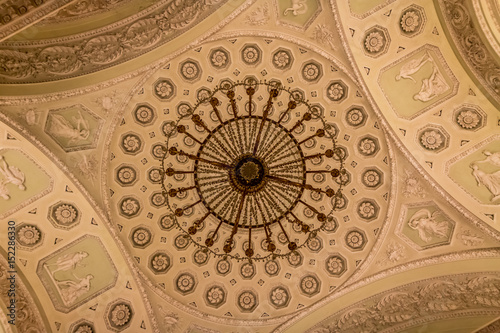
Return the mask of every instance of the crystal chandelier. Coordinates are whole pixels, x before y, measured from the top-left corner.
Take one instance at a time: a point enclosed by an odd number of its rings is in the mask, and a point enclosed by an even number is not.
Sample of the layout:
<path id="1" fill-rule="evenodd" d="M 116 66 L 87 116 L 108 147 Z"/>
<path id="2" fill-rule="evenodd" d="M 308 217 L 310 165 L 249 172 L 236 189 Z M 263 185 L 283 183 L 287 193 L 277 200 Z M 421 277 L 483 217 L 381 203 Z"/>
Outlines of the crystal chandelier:
<path id="1" fill-rule="evenodd" d="M 338 177 L 345 173 L 344 164 L 345 151 L 335 143 L 336 127 L 324 120 L 321 107 L 310 104 L 299 91 L 286 88 L 275 82 L 257 81 L 250 79 L 243 82 L 224 81 L 212 91 L 205 91 L 205 95 L 176 122 L 176 130 L 167 138 L 167 152 L 162 162 L 162 189 L 171 213 L 169 217 L 191 242 L 203 250 L 219 257 L 228 257 L 240 260 L 260 260 L 288 256 L 301 248 L 325 228 L 342 196 L 342 183 Z"/>

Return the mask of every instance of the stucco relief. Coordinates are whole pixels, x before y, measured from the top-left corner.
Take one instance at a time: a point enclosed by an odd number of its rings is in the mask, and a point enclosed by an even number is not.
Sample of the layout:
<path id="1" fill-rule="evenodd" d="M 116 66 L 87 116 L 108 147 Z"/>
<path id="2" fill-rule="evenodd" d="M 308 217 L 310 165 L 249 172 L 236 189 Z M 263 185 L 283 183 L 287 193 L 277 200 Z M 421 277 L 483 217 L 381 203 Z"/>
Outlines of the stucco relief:
<path id="1" fill-rule="evenodd" d="M 79 0 L 60 10 L 55 14 L 44 19 L 40 24 L 48 24 L 73 20 L 94 15 L 113 10 L 118 10 L 119 7 L 131 1 L 132 0 Z"/>
<path id="2" fill-rule="evenodd" d="M 471 196 L 483 204 L 492 205 L 500 204 L 500 143 L 497 136 L 493 136 L 447 162 L 446 167 L 448 176 Z"/>
<path id="3" fill-rule="evenodd" d="M 277 23 L 288 27 L 297 28 L 304 30 L 308 28 L 322 10 L 321 2 L 317 0 L 274 0 L 275 4 L 275 8 L 278 20 Z"/>
<path id="4" fill-rule="evenodd" d="M 5 38 L 19 30 L 36 21 L 42 17 L 56 11 L 59 8 L 71 1 L 71 0 L 5 0 L 0 3 L 0 40 Z"/>
<path id="5" fill-rule="evenodd" d="M 352 305 L 346 309 L 331 316 L 307 331 L 308 333 L 361 332 L 365 333 L 378 332 L 406 323 L 411 326 L 412 322 L 417 323 L 425 317 L 430 321 L 429 317 L 455 313 L 466 310 L 485 311 L 489 310 L 491 314 L 500 312 L 500 303 L 498 299 L 500 295 L 500 275 L 496 272 L 486 272 L 482 273 L 442 276 L 438 278 L 424 280 L 402 286 L 363 300 Z"/>
<path id="6" fill-rule="evenodd" d="M 3 218 L 43 196 L 52 190 L 53 183 L 51 177 L 31 158 L 19 150 L 13 149 L 0 149 L 0 203 L 0 218 Z"/>
<path id="7" fill-rule="evenodd" d="M 71 106 L 49 111 L 45 125 L 45 131 L 65 152 L 95 148 L 103 122 L 102 119 L 93 112 L 82 105 L 73 105 Z"/>
<path id="8" fill-rule="evenodd" d="M 452 37 L 464 59 L 474 72 L 479 81 L 483 84 L 486 89 L 497 102 L 500 101 L 500 65 L 495 57 L 489 53 L 488 47 L 481 39 L 479 29 L 474 23 L 473 19 L 475 14 L 464 0 L 438 0 L 439 8 L 446 19 L 445 20 Z"/>
<path id="9" fill-rule="evenodd" d="M 19 333 L 38 333 L 47 332 L 39 312 L 32 297 L 19 277 L 15 281 L 16 287 L 15 291 L 16 301 L 16 328 Z M 6 261 L 2 257 L 0 265 L 0 296 L 5 304 L 9 304 L 11 298 L 7 296 L 11 287 L 11 282 L 7 279 L 12 275 L 8 273 L 8 266 Z"/>
<path id="10" fill-rule="evenodd" d="M 112 261 L 100 240 L 96 237 L 87 235 L 82 237 L 61 249 L 40 260 L 37 269 L 37 274 L 46 289 L 55 308 L 59 311 L 66 313 L 71 311 L 86 302 L 114 286 L 118 274 Z"/>
<path id="11" fill-rule="evenodd" d="M 393 63 L 383 68 L 378 78 L 378 81 L 385 96 L 397 115 L 406 119 L 412 119 L 441 103 L 445 100 L 453 96 L 457 93 L 459 84 L 438 48 L 427 44 Z"/>
<path id="12" fill-rule="evenodd" d="M 423 202 L 404 206 L 399 224 L 395 233 L 411 246 L 417 250 L 422 250 L 430 248 L 450 244 L 455 226 L 455 222 L 445 215 L 444 213 L 438 206 L 431 202 Z"/>
<path id="13" fill-rule="evenodd" d="M 56 40 L 44 40 L 35 47 L 22 43 L 10 42 L 2 42 L 0 53 L 0 83 L 11 83 L 44 82 L 82 75 L 108 67 L 136 57 L 165 43 L 180 35 L 187 29 L 198 23 L 223 5 L 227 0 L 212 1 L 208 0 L 189 2 L 176 0 L 171 1 L 151 12 L 142 17 L 138 17 L 130 23 L 120 22 L 117 27 L 104 29 L 100 34 L 90 36 L 84 34 Z"/>

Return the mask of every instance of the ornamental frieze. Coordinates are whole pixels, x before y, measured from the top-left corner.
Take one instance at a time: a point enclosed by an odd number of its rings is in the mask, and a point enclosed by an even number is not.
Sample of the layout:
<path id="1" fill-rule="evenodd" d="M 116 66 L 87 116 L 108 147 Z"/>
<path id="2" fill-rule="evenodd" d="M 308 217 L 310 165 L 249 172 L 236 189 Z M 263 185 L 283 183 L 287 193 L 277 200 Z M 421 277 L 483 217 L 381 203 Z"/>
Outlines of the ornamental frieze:
<path id="1" fill-rule="evenodd" d="M 132 21 L 122 22 L 112 29 L 51 40 L 47 40 L 37 43 L 9 42 L 0 43 L 0 84 L 31 83 L 52 81 L 84 75 L 104 69 L 134 58 L 151 50 L 177 37 L 201 21 L 222 6 L 228 0 L 215 0 L 189 1 L 173 0 L 147 14 Z"/>

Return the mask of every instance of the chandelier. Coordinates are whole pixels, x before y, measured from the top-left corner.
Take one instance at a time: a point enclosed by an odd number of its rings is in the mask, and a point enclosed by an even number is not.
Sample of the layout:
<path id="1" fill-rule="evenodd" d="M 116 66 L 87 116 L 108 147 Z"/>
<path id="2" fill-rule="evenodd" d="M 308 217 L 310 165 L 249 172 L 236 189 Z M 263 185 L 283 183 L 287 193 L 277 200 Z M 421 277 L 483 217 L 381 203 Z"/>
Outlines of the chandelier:
<path id="1" fill-rule="evenodd" d="M 166 142 L 167 151 L 162 162 L 162 192 L 166 199 L 166 205 L 170 211 L 168 217 L 187 239 L 205 252 L 211 252 L 214 256 L 241 260 L 264 260 L 272 258 L 289 256 L 303 247 L 330 224 L 338 200 L 342 200 L 342 185 L 341 176 L 346 173 L 344 166 L 345 151 L 336 144 L 336 127 L 326 122 L 320 106 L 310 104 L 301 91 L 284 87 L 276 81 L 259 81 L 249 79 L 235 83 L 225 80 L 212 91 L 205 89 L 203 97 L 199 96 L 196 104 L 180 116 Z"/>

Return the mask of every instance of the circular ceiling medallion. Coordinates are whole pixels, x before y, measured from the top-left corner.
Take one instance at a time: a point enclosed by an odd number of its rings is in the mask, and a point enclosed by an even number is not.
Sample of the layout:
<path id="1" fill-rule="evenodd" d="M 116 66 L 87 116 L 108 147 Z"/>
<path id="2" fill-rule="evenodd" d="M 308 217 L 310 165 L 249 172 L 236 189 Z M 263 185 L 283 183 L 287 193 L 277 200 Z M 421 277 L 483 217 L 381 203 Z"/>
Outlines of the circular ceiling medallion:
<path id="1" fill-rule="evenodd" d="M 170 132 L 167 139 L 168 150 L 163 161 L 163 192 L 167 200 L 167 207 L 176 225 L 190 240 L 204 251 L 218 256 L 245 259 L 263 260 L 272 257 L 286 257 L 305 245 L 326 227 L 327 217 L 335 209 L 337 198 L 341 197 L 342 182 L 331 181 L 325 186 L 313 186 L 313 177 L 318 174 L 335 179 L 346 172 L 343 165 L 344 153 L 336 144 L 335 138 L 327 129 L 332 126 L 325 123 L 319 110 L 275 81 L 258 81 L 250 78 L 242 82 L 233 83 L 227 80 L 198 100 L 193 108 L 186 111 L 177 122 L 175 131 Z M 267 100 L 261 97 L 255 101 L 254 95 L 258 89 L 266 90 Z M 320 146 L 320 152 L 309 153 L 309 149 Z M 242 246 L 237 246 L 238 239 L 242 240 Z"/>

